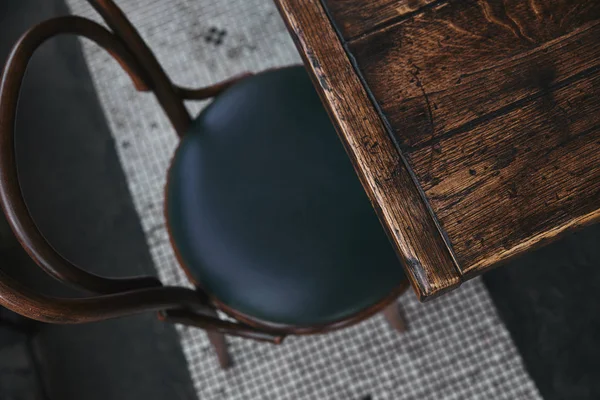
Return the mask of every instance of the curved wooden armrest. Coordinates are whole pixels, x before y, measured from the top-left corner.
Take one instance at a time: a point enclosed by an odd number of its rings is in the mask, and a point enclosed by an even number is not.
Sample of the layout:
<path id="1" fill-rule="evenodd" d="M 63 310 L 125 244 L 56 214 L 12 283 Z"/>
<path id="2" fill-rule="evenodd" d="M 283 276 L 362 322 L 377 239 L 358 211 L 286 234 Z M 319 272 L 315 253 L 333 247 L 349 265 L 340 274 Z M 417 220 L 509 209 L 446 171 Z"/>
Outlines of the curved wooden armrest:
<path id="1" fill-rule="evenodd" d="M 77 324 L 98 321 L 131 315 L 147 311 L 159 311 L 167 309 L 187 308 L 209 313 L 210 309 L 194 290 L 175 287 L 160 287 L 140 289 L 118 293 L 78 299 L 70 298 L 57 298 L 36 293 L 27 288 L 0 271 L 0 304 L 5 307 L 19 314 L 41 322 L 67 324 Z"/>
<path id="2" fill-rule="evenodd" d="M 80 17 L 70 16 L 54 19 L 41 23 L 24 34 L 14 47 L 5 66 L 0 84 L 0 202 L 9 223 L 16 237 L 35 262 L 49 274 L 57 279 L 96 293 L 113 293 L 142 288 L 162 286 L 158 279 L 150 277 L 119 279 L 109 279 L 86 272 L 60 255 L 46 240 L 35 224 L 23 197 L 18 177 L 15 153 L 15 127 L 18 97 L 28 62 L 37 48 L 48 39 L 60 34 L 76 34 L 81 35 L 97 43 L 112 54 L 130 75 L 136 87 L 145 88 L 142 70 L 127 50 L 117 38 L 98 24 Z"/>
<path id="3" fill-rule="evenodd" d="M 64 324 L 80 324 L 127 316 L 149 311 L 160 311 L 164 320 L 193 326 L 221 333 L 275 343 L 280 343 L 283 337 L 263 332 L 242 324 L 222 320 L 213 316 L 214 310 L 204 302 L 201 295 L 192 290 L 178 287 L 166 287 L 148 288 L 125 292 L 80 299 L 51 297 L 33 292 L 0 271 L 0 304 L 16 313 L 41 322 Z"/>

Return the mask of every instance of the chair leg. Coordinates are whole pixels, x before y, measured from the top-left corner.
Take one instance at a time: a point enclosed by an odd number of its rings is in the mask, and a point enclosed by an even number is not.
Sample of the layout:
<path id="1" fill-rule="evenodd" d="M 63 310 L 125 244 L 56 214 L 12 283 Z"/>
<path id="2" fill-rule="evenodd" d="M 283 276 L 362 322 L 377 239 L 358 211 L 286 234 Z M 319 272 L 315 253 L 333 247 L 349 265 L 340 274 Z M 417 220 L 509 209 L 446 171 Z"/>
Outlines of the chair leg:
<path id="1" fill-rule="evenodd" d="M 382 312 L 387 321 L 390 326 L 398 332 L 402 333 L 406 332 L 407 328 L 407 324 L 406 324 L 405 320 L 400 311 L 398 302 L 395 301 L 387 307 Z"/>
<path id="2" fill-rule="evenodd" d="M 229 353 L 226 339 L 224 334 L 215 331 L 211 331 L 207 330 L 206 332 L 209 340 L 211 343 L 217 355 L 219 363 L 222 369 L 227 369 L 232 366 L 232 359 Z"/>

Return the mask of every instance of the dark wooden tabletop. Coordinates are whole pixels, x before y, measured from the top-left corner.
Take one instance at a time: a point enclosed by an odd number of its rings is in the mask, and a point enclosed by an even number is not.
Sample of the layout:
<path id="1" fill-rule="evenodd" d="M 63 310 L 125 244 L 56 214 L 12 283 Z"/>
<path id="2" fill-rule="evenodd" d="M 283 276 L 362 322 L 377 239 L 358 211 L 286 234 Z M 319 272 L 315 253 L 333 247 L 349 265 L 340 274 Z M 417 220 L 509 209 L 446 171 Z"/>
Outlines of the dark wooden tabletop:
<path id="1" fill-rule="evenodd" d="M 423 299 L 437 295 L 506 260 L 558 236 L 570 229 L 600 220 L 600 0 L 276 0 L 366 190 L 403 263 L 418 295 Z"/>

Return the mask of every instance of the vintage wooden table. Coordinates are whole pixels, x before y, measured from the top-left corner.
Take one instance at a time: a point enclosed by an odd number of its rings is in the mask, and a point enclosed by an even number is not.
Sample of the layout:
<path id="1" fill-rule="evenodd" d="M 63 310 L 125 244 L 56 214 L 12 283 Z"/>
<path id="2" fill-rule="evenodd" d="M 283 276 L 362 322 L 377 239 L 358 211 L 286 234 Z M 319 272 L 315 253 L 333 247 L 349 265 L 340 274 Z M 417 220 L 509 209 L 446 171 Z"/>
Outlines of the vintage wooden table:
<path id="1" fill-rule="evenodd" d="M 279 7 L 368 194 L 421 300 L 436 296 L 506 260 L 554 238 L 571 229 L 600 219 L 600 0 L 276 0 Z"/>

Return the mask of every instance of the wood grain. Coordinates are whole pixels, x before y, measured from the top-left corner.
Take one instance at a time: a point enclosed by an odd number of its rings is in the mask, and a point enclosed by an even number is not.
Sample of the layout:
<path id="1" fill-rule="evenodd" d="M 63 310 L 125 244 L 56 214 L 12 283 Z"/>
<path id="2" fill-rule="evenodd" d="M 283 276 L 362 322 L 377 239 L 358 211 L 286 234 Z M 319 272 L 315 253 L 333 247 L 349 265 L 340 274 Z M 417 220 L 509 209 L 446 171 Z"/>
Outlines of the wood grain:
<path id="1" fill-rule="evenodd" d="M 360 72 L 389 123 L 396 142 L 406 156 L 438 219 L 449 238 L 463 275 L 472 276 L 568 229 L 600 218 L 600 132 L 597 126 L 600 122 L 598 74 L 600 70 L 600 2 L 591 0 L 471 1 L 447 1 L 430 7 L 404 20 L 387 26 L 347 44 Z"/>
<path id="2" fill-rule="evenodd" d="M 469 131 L 442 139 L 438 144 L 441 154 L 423 149 L 412 154 L 413 163 L 434 209 L 451 239 L 464 274 L 473 274 L 528 249 L 532 246 L 563 231 L 600 217 L 600 101 L 600 72 L 584 78 L 571 85 L 552 90 L 506 114 L 490 120 Z M 439 177 L 439 181 L 425 180 L 425 176 Z"/>
<path id="3" fill-rule="evenodd" d="M 355 72 L 321 4 L 316 1 L 277 0 L 281 12 L 301 53 L 305 58 L 306 65 L 325 104 L 364 186 L 378 214 L 408 273 L 410 279 L 418 294 L 423 298 L 428 298 L 458 285 L 460 281 L 458 270 L 452 255 L 412 177 Z"/>
<path id="4" fill-rule="evenodd" d="M 349 40 L 377 29 L 379 27 L 401 19 L 419 10 L 424 6 L 434 3 L 439 3 L 444 1 L 436 0 L 383 0 L 375 1 L 371 0 L 367 1 L 363 0 L 324 0 L 345 39 Z"/>
<path id="5" fill-rule="evenodd" d="M 400 24 L 390 27 L 350 44 L 350 48 L 370 88 L 393 128 L 399 142 L 404 150 L 409 151 L 416 146 L 429 146 L 432 139 L 478 119 L 489 117 L 503 108 L 594 66 L 600 52 L 598 20 L 600 16 L 600 2 L 577 0 L 588 6 L 573 7 L 581 13 L 559 9 L 549 18 L 539 19 L 527 3 L 519 0 L 516 4 L 528 6 L 512 7 L 509 21 L 517 21 L 511 30 L 507 22 L 490 22 L 486 9 L 481 2 L 466 1 L 430 10 Z M 570 0 L 562 0 L 561 4 L 572 4 Z M 508 9 L 511 0 L 505 0 Z"/>

